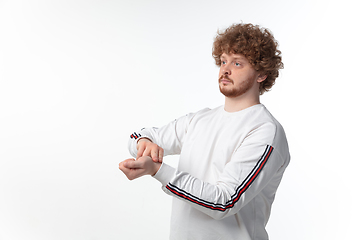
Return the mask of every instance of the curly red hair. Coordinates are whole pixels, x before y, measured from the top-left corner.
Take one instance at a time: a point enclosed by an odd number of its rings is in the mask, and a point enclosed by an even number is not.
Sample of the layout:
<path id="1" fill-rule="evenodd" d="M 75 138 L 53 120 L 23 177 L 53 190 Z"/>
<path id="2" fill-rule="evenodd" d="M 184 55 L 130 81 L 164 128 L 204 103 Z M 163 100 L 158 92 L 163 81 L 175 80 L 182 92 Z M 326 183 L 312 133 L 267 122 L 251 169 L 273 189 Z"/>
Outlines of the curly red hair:
<path id="1" fill-rule="evenodd" d="M 260 28 L 258 25 L 246 24 L 235 24 L 226 29 L 222 32 L 219 32 L 214 41 L 212 54 L 216 62 L 216 65 L 220 66 L 221 62 L 220 58 L 223 53 L 241 54 L 244 55 L 256 71 L 262 75 L 266 75 L 267 77 L 264 81 L 260 83 L 260 94 L 270 90 L 279 74 L 279 69 L 283 68 L 281 53 L 281 51 L 277 49 L 278 44 L 269 30 L 264 28 Z"/>

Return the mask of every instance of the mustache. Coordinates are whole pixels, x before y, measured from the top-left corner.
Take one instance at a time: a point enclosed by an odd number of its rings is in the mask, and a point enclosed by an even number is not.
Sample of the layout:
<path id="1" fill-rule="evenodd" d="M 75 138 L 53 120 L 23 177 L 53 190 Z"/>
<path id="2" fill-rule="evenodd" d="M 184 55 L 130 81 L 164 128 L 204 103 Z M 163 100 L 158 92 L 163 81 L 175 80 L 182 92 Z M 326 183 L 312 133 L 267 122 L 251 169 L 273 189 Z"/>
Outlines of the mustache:
<path id="1" fill-rule="evenodd" d="M 231 80 L 227 75 L 221 75 L 218 81 L 219 81 L 219 84 L 223 78 L 224 79 L 225 79 L 231 82 L 232 84 L 233 82 L 232 78 Z"/>

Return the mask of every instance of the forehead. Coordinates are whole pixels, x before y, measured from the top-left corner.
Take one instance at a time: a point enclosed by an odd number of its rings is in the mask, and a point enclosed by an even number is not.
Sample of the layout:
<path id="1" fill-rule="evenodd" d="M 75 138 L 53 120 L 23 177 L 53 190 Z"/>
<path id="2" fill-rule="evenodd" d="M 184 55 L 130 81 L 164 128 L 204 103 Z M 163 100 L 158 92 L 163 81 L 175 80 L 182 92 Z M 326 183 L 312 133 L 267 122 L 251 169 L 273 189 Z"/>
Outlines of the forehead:
<path id="1" fill-rule="evenodd" d="M 220 56 L 221 58 L 230 59 L 243 60 L 247 60 L 244 55 L 240 54 L 226 53 L 224 53 Z"/>

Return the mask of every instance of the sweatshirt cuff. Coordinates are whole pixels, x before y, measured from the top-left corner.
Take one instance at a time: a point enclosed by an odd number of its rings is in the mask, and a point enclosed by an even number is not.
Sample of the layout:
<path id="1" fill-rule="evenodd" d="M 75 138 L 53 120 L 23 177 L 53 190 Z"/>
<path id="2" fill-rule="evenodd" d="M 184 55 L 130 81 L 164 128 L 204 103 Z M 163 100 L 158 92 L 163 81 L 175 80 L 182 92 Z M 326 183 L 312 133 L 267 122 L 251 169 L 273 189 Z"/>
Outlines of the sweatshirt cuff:
<path id="1" fill-rule="evenodd" d="M 176 173 L 176 169 L 168 165 L 163 162 L 156 174 L 153 177 L 163 184 L 164 186 L 168 184 L 171 180 L 175 174 Z"/>

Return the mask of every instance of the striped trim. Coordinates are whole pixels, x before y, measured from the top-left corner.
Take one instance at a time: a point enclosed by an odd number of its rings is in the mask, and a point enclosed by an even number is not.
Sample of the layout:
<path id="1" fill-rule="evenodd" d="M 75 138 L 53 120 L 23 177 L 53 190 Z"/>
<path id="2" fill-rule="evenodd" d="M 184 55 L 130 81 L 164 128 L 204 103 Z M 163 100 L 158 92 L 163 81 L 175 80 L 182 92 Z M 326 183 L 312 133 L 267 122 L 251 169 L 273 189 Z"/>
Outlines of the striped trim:
<path id="1" fill-rule="evenodd" d="M 140 136 L 141 138 L 141 134 L 139 133 L 134 132 L 134 133 L 130 135 L 131 140 L 132 139 L 136 139 L 135 140 L 139 138 Z"/>
<path id="2" fill-rule="evenodd" d="M 224 211 L 233 207 L 247 189 L 248 189 L 258 176 L 264 167 L 270 156 L 274 148 L 268 144 L 265 151 L 255 166 L 249 174 L 241 184 L 241 185 L 237 187 L 236 191 L 229 201 L 224 204 L 218 204 L 209 202 L 201 199 L 185 191 L 170 183 L 165 187 L 174 194 L 182 198 L 202 206 L 213 210 Z"/>

